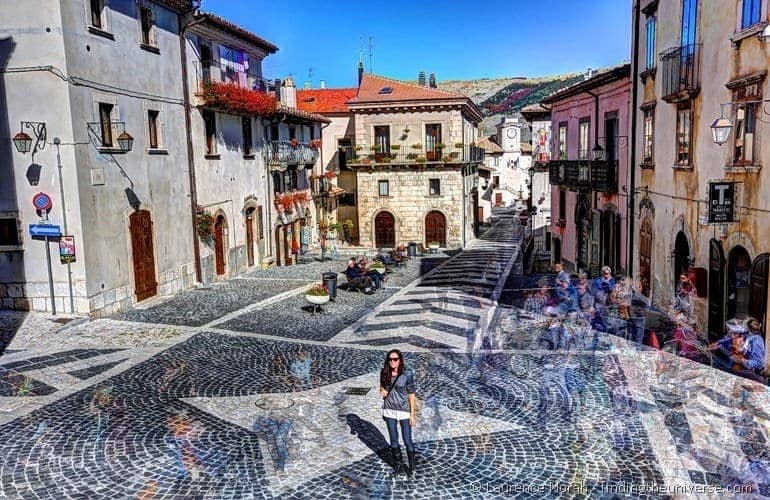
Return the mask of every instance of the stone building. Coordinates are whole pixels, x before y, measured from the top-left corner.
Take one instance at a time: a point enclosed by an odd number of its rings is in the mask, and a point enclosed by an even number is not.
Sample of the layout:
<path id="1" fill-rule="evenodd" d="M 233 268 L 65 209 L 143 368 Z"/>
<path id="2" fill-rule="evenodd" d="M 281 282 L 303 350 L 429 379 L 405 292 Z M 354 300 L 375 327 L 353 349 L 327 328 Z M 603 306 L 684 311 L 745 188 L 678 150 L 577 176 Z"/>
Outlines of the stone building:
<path id="1" fill-rule="evenodd" d="M 528 176 L 528 170 L 531 165 L 531 155 L 523 153 L 523 149 L 528 148 L 528 144 L 522 142 L 522 127 L 526 125 L 515 117 L 504 116 L 496 125 L 496 143 L 500 145 L 503 151 L 497 172 L 493 174 L 499 180 L 495 184 L 493 194 L 493 202 L 495 206 L 511 206 L 522 203 L 528 196 L 528 190 L 526 183 Z"/>
<path id="2" fill-rule="evenodd" d="M 477 177 L 478 165 L 483 162 L 483 150 L 473 145 L 478 137 L 478 125 L 483 117 L 477 106 L 465 96 L 439 90 L 435 87 L 411 84 L 370 74 L 363 74 L 357 95 L 347 103 L 354 117 L 355 132 L 352 157 L 346 164 L 356 169 L 359 240 L 362 246 L 390 247 L 412 241 L 426 245 L 437 242 L 441 247 L 460 248 L 474 238 L 478 225 L 476 208 L 478 204 Z"/>
<path id="3" fill-rule="evenodd" d="M 292 79 L 274 81 L 263 78 L 262 59 L 278 50 L 276 46 L 230 22 L 211 14 L 197 13 L 186 32 L 189 87 L 195 109 L 191 112 L 192 150 L 195 166 L 196 202 L 199 218 L 213 221 L 209 228 L 203 227 L 198 236 L 202 282 L 228 277 L 258 265 L 290 265 L 296 260 L 296 255 L 314 245 L 315 233 L 312 222 L 315 212 L 311 188 L 311 178 L 320 173 L 319 157 L 322 117 L 297 110 L 296 90 Z M 240 101 L 250 103 L 252 108 L 236 106 L 233 94 L 236 88 Z"/>
<path id="4" fill-rule="evenodd" d="M 688 271 L 696 281 L 698 293 L 694 311 L 701 326 L 712 338 L 721 335 L 726 318 L 753 316 L 767 323 L 768 273 L 770 265 L 770 206 L 767 195 L 770 178 L 766 165 L 770 164 L 770 130 L 765 100 L 770 91 L 767 75 L 770 50 L 767 44 L 768 2 L 737 0 L 713 2 L 691 0 L 645 0 L 635 3 L 632 56 L 634 68 L 633 111 L 636 115 L 631 165 L 637 169 L 632 201 L 636 216 L 633 221 L 634 259 L 654 301 L 664 307 L 673 295 L 680 274 Z M 726 127 L 716 131 L 711 125 Z"/>
<path id="5" fill-rule="evenodd" d="M 180 36 L 180 18 L 193 7 L 190 0 L 130 0 L 49 2 L 36 0 L 28 2 L 2 2 L 0 36 L 0 179 L 0 293 L 3 308 L 51 310 L 46 261 L 46 242 L 30 237 L 29 226 L 44 218 L 74 240 L 75 260 L 63 265 L 56 239 L 50 243 L 54 302 L 57 312 L 106 315 L 151 296 L 174 292 L 191 286 L 195 280 L 187 146 L 186 142 Z M 45 216 L 30 204 L 33 196 L 43 191 L 54 201 Z M 19 154 L 10 138 L 29 139 L 30 154 Z M 62 248 L 66 255 L 74 248 L 65 237 Z"/>
<path id="6" fill-rule="evenodd" d="M 478 165 L 479 187 L 480 194 L 478 198 L 477 213 L 477 218 L 480 224 L 488 221 L 492 213 L 492 209 L 495 205 L 494 197 L 495 185 L 495 181 L 499 182 L 499 171 L 501 167 L 501 161 L 503 154 L 503 150 L 496 141 L 496 136 L 485 137 L 480 138 L 476 141 L 475 145 L 485 150 L 484 162 Z"/>
<path id="7" fill-rule="evenodd" d="M 625 64 L 585 76 L 584 80 L 558 91 L 542 100 L 541 104 L 550 108 L 553 136 L 551 159 L 549 163 L 549 181 L 552 186 L 551 195 L 552 253 L 554 259 L 563 261 L 567 269 L 584 270 L 597 275 L 602 265 L 608 265 L 616 272 L 623 273 L 627 268 L 627 201 L 629 181 L 628 156 L 628 141 L 630 98 L 630 64 Z"/>

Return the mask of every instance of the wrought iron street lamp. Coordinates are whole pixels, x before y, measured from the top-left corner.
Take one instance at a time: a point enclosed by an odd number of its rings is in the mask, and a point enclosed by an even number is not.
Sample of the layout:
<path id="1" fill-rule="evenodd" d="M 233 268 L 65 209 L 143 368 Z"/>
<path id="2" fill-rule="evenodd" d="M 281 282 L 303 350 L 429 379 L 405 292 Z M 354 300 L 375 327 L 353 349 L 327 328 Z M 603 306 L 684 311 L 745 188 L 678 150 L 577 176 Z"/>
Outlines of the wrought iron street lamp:
<path id="1" fill-rule="evenodd" d="M 724 116 L 720 116 L 720 118 L 716 119 L 711 125 L 713 140 L 714 144 L 721 145 L 727 142 L 731 131 L 733 127 L 732 123 L 726 118 Z"/>
<path id="2" fill-rule="evenodd" d="M 605 151 L 604 150 L 600 144 L 596 143 L 592 150 L 592 157 L 594 161 L 599 161 L 603 160 Z"/>
<path id="3" fill-rule="evenodd" d="M 22 121 L 20 125 L 20 132 L 15 135 L 12 140 L 17 151 L 22 154 L 32 151 L 33 156 L 39 150 L 44 150 L 46 143 L 47 130 L 45 122 L 34 122 Z M 28 133 L 24 132 L 24 128 L 31 129 L 34 135 L 34 139 Z"/>
<path id="4" fill-rule="evenodd" d="M 123 131 L 117 138 L 118 143 L 120 148 L 122 152 L 130 152 L 133 146 L 134 138 L 130 134 L 125 131 Z"/>

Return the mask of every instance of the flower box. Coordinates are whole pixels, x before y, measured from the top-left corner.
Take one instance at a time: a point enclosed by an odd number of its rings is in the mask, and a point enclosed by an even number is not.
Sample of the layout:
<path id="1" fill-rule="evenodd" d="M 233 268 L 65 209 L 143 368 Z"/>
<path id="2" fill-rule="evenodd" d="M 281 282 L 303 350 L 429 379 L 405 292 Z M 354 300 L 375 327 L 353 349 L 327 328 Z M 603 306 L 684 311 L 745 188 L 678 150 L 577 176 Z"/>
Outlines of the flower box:
<path id="1" fill-rule="evenodd" d="M 277 99 L 271 94 L 244 88 L 235 84 L 216 82 L 206 82 L 203 86 L 203 96 L 206 106 L 238 114 L 256 115 L 263 117 L 271 117 L 277 112 Z"/>

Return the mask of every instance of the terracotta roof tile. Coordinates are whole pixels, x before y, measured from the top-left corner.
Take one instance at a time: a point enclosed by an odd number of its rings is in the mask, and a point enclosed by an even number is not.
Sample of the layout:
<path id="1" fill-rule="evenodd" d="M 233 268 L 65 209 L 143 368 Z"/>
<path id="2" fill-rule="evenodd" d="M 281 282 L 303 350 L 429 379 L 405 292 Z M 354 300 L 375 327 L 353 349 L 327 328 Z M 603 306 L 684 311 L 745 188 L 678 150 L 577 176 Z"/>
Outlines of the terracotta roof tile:
<path id="1" fill-rule="evenodd" d="M 347 101 L 353 98 L 357 95 L 358 89 L 354 88 L 343 88 L 339 89 L 319 89 L 297 90 L 297 108 L 303 111 L 322 114 L 327 113 L 344 113 L 349 112 Z"/>
<path id="2" fill-rule="evenodd" d="M 467 99 L 465 95 L 445 91 L 430 87 L 400 81 L 371 74 L 364 74 L 356 97 L 350 100 L 351 104 L 362 102 L 396 102 L 414 100 L 436 100 L 459 99 Z M 380 93 L 383 88 L 389 88 L 392 90 L 388 93 Z"/>
<path id="3" fill-rule="evenodd" d="M 488 137 L 482 137 L 476 140 L 476 146 L 484 149 L 486 153 L 491 154 L 502 153 L 504 152 L 502 148 Z"/>

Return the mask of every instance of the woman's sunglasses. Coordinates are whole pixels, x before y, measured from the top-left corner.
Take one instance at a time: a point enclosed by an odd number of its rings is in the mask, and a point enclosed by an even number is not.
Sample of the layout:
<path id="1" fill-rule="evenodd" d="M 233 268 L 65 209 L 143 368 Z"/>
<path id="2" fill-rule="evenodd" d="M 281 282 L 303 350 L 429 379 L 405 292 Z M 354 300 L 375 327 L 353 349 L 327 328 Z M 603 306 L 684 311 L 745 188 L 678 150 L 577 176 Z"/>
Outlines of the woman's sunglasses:
<path id="1" fill-rule="evenodd" d="M 389 358 L 389 361 L 400 361 L 400 358 Z"/>

